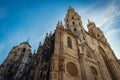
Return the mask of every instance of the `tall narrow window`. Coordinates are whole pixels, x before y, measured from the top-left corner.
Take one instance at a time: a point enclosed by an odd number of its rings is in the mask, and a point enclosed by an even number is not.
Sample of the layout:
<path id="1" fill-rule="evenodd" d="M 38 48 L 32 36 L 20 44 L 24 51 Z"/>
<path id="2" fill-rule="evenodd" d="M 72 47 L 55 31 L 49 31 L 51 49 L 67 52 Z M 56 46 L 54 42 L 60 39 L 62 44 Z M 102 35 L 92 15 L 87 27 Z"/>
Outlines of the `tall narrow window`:
<path id="1" fill-rule="evenodd" d="M 75 22 L 73 20 L 72 24 L 75 25 Z"/>
<path id="2" fill-rule="evenodd" d="M 101 37 L 99 36 L 101 35 L 97 34 L 98 37 Z"/>
<path id="3" fill-rule="evenodd" d="M 27 49 L 23 48 L 22 52 L 25 52 L 26 50 Z"/>
<path id="4" fill-rule="evenodd" d="M 68 22 L 68 18 L 66 21 Z"/>
<path id="5" fill-rule="evenodd" d="M 83 35 L 83 40 L 85 40 L 85 37 Z"/>
<path id="6" fill-rule="evenodd" d="M 97 80 L 97 77 L 98 73 L 96 69 L 92 66 L 90 67 L 91 69 L 91 71 L 93 75 L 94 79 L 95 80 Z"/>
<path id="7" fill-rule="evenodd" d="M 72 21 L 74 19 L 73 15 L 72 17 Z"/>
<path id="8" fill-rule="evenodd" d="M 67 37 L 67 44 L 69 48 L 72 48 L 72 41 L 70 37 Z"/>
<path id="9" fill-rule="evenodd" d="M 74 31 L 76 31 L 76 28 L 74 28 Z"/>
<path id="10" fill-rule="evenodd" d="M 67 28 L 69 26 L 67 23 Z"/>

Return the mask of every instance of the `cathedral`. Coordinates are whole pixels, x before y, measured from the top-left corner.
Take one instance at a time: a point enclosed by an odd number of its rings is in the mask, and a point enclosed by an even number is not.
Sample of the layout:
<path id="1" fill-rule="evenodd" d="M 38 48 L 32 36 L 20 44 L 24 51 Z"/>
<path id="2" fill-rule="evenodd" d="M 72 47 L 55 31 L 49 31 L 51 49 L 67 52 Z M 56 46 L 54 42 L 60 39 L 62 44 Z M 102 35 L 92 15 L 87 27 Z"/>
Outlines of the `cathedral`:
<path id="1" fill-rule="evenodd" d="M 33 53 L 31 51 L 31 46 L 28 41 L 23 42 L 18 45 L 13 47 L 4 61 L 0 66 L 0 80 L 120 80 L 120 60 L 117 59 L 113 51 L 103 33 L 100 28 L 97 27 L 95 23 L 89 20 L 88 21 L 87 25 L 88 31 L 85 30 L 82 23 L 81 18 L 81 17 L 77 12 L 76 13 L 72 7 L 69 7 L 66 14 L 64 19 L 65 23 L 64 26 L 61 21 L 58 21 L 57 25 L 56 26 L 56 30 L 52 33 L 47 33 L 43 44 L 41 43 L 40 43 L 37 51 Z"/>

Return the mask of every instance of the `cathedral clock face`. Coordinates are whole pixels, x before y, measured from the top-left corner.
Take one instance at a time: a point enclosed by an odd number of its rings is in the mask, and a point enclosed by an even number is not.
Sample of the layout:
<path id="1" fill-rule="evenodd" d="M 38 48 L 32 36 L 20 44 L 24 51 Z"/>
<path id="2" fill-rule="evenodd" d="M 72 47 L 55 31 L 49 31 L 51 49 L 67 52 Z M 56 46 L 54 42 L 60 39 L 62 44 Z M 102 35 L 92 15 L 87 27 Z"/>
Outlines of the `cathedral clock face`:
<path id="1" fill-rule="evenodd" d="M 71 62 L 68 62 L 66 65 L 67 70 L 70 75 L 74 77 L 76 77 L 78 74 L 78 70 L 75 64 Z"/>

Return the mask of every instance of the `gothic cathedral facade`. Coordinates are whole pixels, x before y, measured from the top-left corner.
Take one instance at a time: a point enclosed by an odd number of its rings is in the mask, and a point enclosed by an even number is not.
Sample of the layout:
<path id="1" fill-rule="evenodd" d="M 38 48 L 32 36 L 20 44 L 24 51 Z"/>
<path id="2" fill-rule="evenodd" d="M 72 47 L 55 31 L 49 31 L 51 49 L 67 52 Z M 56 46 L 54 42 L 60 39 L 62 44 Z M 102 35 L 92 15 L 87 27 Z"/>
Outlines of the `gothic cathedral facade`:
<path id="1" fill-rule="evenodd" d="M 76 13 L 72 7 L 69 7 L 69 8 L 66 15 L 64 20 L 65 22 L 65 26 L 63 26 L 62 22 L 59 21 L 56 27 L 56 29 L 54 33 L 46 34 L 45 42 L 42 45 L 40 42 L 37 52 L 33 54 L 31 52 L 31 47 L 28 42 L 29 41 L 25 42 L 22 43 L 18 46 L 13 47 L 5 61 L 1 64 L 0 69 L 0 80 L 120 80 L 120 63 L 118 59 L 116 57 L 114 53 L 106 39 L 102 31 L 97 27 L 95 23 L 88 20 L 88 25 L 87 23 L 88 31 L 86 31 L 83 27 L 81 19 L 81 17 L 77 12 Z"/>

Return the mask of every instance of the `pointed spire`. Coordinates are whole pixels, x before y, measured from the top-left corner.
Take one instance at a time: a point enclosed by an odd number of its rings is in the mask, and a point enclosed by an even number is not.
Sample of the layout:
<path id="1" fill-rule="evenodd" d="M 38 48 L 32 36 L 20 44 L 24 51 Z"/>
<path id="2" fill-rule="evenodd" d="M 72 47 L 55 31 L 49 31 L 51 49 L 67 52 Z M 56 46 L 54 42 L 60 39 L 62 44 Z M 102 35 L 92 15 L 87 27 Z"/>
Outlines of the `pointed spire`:
<path id="1" fill-rule="evenodd" d="M 41 46 L 41 42 L 39 42 L 39 46 Z"/>
<path id="2" fill-rule="evenodd" d="M 48 37 L 48 33 L 46 33 L 46 37 Z"/>
<path id="3" fill-rule="evenodd" d="M 29 39 L 30 41 L 29 37 L 26 42 L 29 43 Z"/>
<path id="4" fill-rule="evenodd" d="M 70 5 L 68 10 L 71 10 L 69 9 L 74 10 Z"/>
<path id="5" fill-rule="evenodd" d="M 27 41 L 25 41 L 19 44 L 25 44 L 29 45 L 30 48 L 31 46 L 29 43 L 29 39 L 28 37 Z"/>
<path id="6" fill-rule="evenodd" d="M 61 25 L 60 21 L 58 21 L 57 26 L 60 26 Z"/>
<path id="7" fill-rule="evenodd" d="M 62 21 L 59 20 L 57 24 L 57 28 L 59 25 L 59 27 L 63 27 Z"/>
<path id="8" fill-rule="evenodd" d="M 59 20 L 57 24 L 57 28 L 63 28 L 63 26 L 62 21 Z"/>
<path id="9" fill-rule="evenodd" d="M 52 31 L 50 31 L 49 36 L 50 38 L 52 35 Z"/>
<path id="10" fill-rule="evenodd" d="M 62 21 L 60 23 L 62 26 Z"/>
<path id="11" fill-rule="evenodd" d="M 95 24 L 92 20 L 91 22 L 88 18 L 88 24 Z"/>
<path id="12" fill-rule="evenodd" d="M 90 20 L 88 18 L 88 23 L 90 23 Z"/>
<path id="13" fill-rule="evenodd" d="M 72 14 L 76 12 L 74 12 L 74 7 L 73 9 L 70 5 L 68 9 L 68 14 Z"/>
<path id="14" fill-rule="evenodd" d="M 36 50 L 34 50 L 34 55 L 36 52 Z"/>

